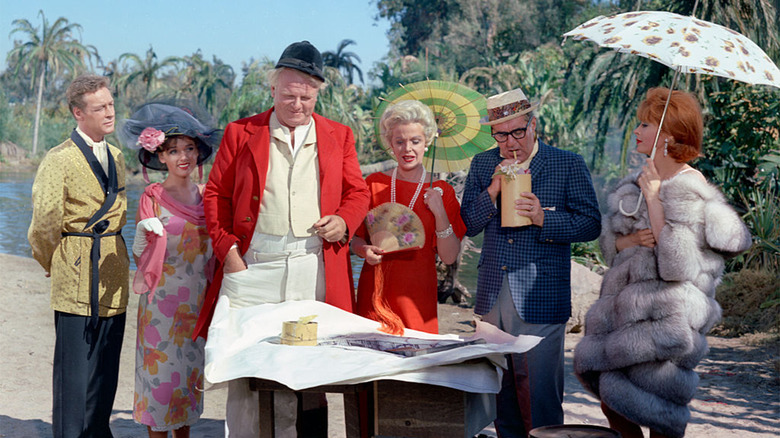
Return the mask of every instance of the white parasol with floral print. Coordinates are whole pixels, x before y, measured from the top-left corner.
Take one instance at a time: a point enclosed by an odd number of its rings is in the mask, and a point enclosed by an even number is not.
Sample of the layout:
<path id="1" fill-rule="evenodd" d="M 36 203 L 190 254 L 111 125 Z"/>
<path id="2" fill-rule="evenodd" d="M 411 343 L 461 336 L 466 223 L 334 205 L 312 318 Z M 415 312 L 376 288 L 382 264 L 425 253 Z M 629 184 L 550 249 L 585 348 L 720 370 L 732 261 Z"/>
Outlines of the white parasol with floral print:
<path id="1" fill-rule="evenodd" d="M 591 40 L 600 46 L 649 58 L 666 65 L 683 73 L 695 73 L 715 75 L 748 83 L 770 85 L 780 88 L 780 70 L 761 48 L 748 38 L 737 32 L 717 24 L 695 18 L 662 11 L 639 11 L 607 16 L 598 16 L 563 35 L 578 40 Z"/>
<path id="2" fill-rule="evenodd" d="M 764 51 L 748 38 L 735 31 L 714 23 L 687 16 L 661 11 L 638 11 L 594 18 L 564 34 L 564 40 L 569 37 L 578 40 L 592 41 L 600 46 L 614 49 L 620 52 L 646 57 L 674 69 L 675 73 L 664 110 L 662 114 L 650 158 L 653 159 L 671 95 L 680 73 L 697 73 L 714 75 L 737 80 L 751 84 L 764 84 L 780 88 L 780 70 Z M 632 212 L 626 212 L 620 204 L 619 209 L 624 215 L 633 216 L 638 212 L 642 201 L 641 192 L 636 207 Z M 693 7 L 694 14 L 699 0 Z"/>

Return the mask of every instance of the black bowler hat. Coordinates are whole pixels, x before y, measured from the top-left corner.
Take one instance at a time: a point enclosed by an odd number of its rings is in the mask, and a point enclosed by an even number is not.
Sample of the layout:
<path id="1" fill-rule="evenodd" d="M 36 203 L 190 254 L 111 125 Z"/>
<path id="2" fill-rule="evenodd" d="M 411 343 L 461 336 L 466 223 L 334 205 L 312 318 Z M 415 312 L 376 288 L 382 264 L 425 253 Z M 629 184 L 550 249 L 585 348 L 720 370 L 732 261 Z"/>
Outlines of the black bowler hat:
<path id="1" fill-rule="evenodd" d="M 321 80 L 325 81 L 323 74 L 323 62 L 321 54 L 310 42 L 306 41 L 292 43 L 285 49 L 275 67 L 276 68 L 286 67 L 298 70 Z"/>

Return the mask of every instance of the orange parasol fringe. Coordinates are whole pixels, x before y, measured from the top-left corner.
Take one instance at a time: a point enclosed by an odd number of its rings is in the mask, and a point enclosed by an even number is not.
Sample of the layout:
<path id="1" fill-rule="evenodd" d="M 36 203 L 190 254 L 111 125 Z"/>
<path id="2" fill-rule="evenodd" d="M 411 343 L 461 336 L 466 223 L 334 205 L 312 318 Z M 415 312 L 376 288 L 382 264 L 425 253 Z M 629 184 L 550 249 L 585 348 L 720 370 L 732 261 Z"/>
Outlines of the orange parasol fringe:
<path id="1" fill-rule="evenodd" d="M 402 321 L 398 315 L 392 310 L 384 297 L 383 289 L 385 269 L 382 267 L 392 262 L 383 262 L 375 266 L 374 273 L 374 293 L 372 298 L 375 316 L 377 321 L 381 323 L 380 331 L 394 335 L 402 335 L 404 331 L 404 326 Z M 390 266 L 387 266 L 389 272 Z"/>

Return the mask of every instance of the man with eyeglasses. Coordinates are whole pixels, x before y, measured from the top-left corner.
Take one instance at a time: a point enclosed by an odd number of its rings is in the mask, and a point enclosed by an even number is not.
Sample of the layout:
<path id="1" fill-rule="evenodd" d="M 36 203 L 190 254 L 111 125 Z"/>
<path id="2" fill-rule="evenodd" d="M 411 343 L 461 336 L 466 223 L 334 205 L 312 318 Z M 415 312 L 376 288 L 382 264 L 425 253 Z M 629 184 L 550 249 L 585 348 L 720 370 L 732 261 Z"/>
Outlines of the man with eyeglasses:
<path id="1" fill-rule="evenodd" d="M 563 423 L 564 351 L 565 325 L 571 313 L 570 256 L 572 242 L 589 241 L 599 237 L 601 218 L 589 171 L 580 155 L 544 144 L 537 136 L 537 118 L 533 112 L 539 104 L 531 104 L 520 88 L 487 98 L 488 117 L 482 123 L 490 126 L 498 146 L 473 157 L 460 209 L 469 237 L 485 232 L 479 265 L 475 314 L 512 335 L 533 335 L 545 338 L 528 353 L 508 355 L 509 370 L 504 374 L 501 391 L 497 396 L 497 415 L 495 424 L 499 437 L 526 437 L 532 428 Z M 531 170 L 532 190 L 516 200 L 501 198 L 501 176 L 497 174 L 501 167 L 511 165 Z M 517 214 L 531 219 L 532 225 L 519 227 L 502 227 L 499 211 L 502 202 L 513 202 Z"/>

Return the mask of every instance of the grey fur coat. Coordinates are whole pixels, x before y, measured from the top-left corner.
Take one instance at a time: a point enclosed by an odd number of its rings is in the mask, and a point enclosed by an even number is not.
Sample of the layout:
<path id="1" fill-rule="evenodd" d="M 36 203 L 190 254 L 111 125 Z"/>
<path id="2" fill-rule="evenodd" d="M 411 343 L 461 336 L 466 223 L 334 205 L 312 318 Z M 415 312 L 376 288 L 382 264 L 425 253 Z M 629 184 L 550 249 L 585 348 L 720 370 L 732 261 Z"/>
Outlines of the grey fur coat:
<path id="1" fill-rule="evenodd" d="M 616 237 L 650 227 L 645 201 L 636 216 L 627 217 L 617 210 L 621 199 L 625 210 L 632 210 L 636 204 L 640 189 L 636 183 L 637 174 L 625 178 L 608 198 L 608 212 L 604 220 L 600 240 L 602 252 L 611 267 L 604 276 L 599 298 L 587 312 L 585 327 L 585 335 L 575 350 L 574 370 L 584 387 L 614 410 L 634 422 L 673 437 L 683 437 L 690 414 L 688 404 L 695 394 L 699 378 L 693 369 L 707 352 L 706 334 L 721 317 L 721 308 L 715 300 L 715 289 L 722 276 L 725 259 L 748 249 L 752 242 L 748 229 L 717 188 L 703 181 L 696 172 L 686 172 L 662 183 L 659 194 L 666 220 L 655 248 L 635 246 L 616 253 Z"/>

